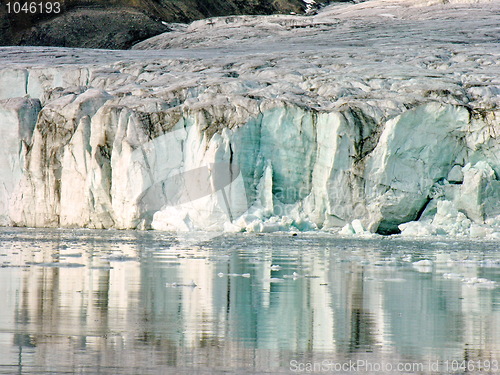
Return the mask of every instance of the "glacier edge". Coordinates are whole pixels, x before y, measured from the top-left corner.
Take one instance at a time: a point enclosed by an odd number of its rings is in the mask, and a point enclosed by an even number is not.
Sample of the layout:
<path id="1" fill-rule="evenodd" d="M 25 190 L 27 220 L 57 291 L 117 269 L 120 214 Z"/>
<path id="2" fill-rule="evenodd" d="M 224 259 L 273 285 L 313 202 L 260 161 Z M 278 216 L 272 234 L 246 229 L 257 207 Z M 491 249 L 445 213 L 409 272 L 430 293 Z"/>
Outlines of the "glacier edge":
<path id="1" fill-rule="evenodd" d="M 89 51 L 58 48 L 0 48 L 0 127 L 2 147 L 0 151 L 0 225 L 178 230 L 247 231 L 299 230 L 344 228 L 342 233 L 394 233 L 402 231 L 404 235 L 436 234 L 487 236 L 500 232 L 500 133 L 500 62 L 492 4 L 426 6 L 425 11 L 416 15 L 408 4 L 373 1 L 366 4 L 327 8 L 315 16 L 242 17 L 195 22 L 189 28 L 157 37 L 137 47 L 146 51 Z M 482 25 L 471 37 L 475 43 L 456 40 L 462 29 L 471 30 L 478 22 Z M 217 48 L 221 37 L 230 35 L 227 48 Z M 436 34 L 436 22 L 450 26 Z M 395 16 L 389 19 L 378 14 L 390 11 Z M 263 44 L 272 35 L 276 44 Z M 407 34 L 406 29 L 420 30 L 418 34 Z M 360 31 L 353 43 L 352 30 Z M 433 37 L 434 45 L 424 44 Z M 337 44 L 329 43 L 333 34 Z"/>
<path id="2" fill-rule="evenodd" d="M 486 160 L 488 155 L 479 155 L 482 147 L 494 139 L 467 130 L 474 127 L 489 134 L 491 124 L 477 124 L 467 108 L 435 103 L 421 105 L 389 120 L 377 129 L 366 130 L 349 108 L 344 112 L 320 112 L 286 104 L 277 105 L 249 118 L 244 124 L 216 132 L 209 138 L 206 132 L 206 108 L 190 110 L 161 118 L 173 118 L 174 123 L 151 123 L 151 116 L 159 112 L 143 113 L 119 105 L 120 101 L 103 91 L 91 89 L 79 95 L 66 95 L 41 109 L 31 137 L 18 138 L 18 144 L 29 143 L 29 152 L 22 148 L 17 153 L 19 160 L 7 173 L 12 173 L 20 182 L 4 191 L 4 223 L 8 216 L 11 225 L 107 228 L 146 228 L 185 230 L 223 230 L 229 221 L 242 230 L 265 230 L 255 226 L 274 216 L 282 220 L 274 229 L 282 230 L 292 226 L 299 229 L 326 228 L 343 225 L 357 219 L 372 232 L 391 233 L 401 224 L 416 219 L 428 204 L 433 186 L 447 178 L 453 167 L 466 165 L 476 159 Z M 239 213 L 251 215 L 254 220 L 229 218 L 221 199 L 215 191 L 188 203 L 179 201 L 178 192 L 189 188 L 185 181 L 169 187 L 168 178 L 215 163 L 236 164 L 241 177 L 230 184 L 231 207 L 240 204 Z M 489 188 L 490 193 L 479 197 L 466 212 L 472 221 L 482 224 L 498 212 L 482 207 L 487 201 L 488 207 L 500 207 L 497 184 Z M 488 159 L 489 181 L 497 183 L 498 160 Z M 163 225 L 161 216 L 172 217 L 178 214 L 184 217 L 174 225 Z M 378 138 L 368 150 L 362 147 L 373 137 Z M 26 125 L 20 120 L 19 132 L 26 131 Z M 464 189 L 471 184 L 465 176 Z M 190 206 L 182 209 L 176 203 Z"/>

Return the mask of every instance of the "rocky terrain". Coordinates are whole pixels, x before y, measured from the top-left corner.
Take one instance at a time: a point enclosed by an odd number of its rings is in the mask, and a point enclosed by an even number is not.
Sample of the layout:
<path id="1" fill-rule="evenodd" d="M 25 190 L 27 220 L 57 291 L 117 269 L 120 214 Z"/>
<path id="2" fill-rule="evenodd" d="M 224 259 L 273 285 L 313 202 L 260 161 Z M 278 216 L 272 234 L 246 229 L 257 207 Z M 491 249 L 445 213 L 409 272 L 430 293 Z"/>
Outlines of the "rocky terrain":
<path id="1" fill-rule="evenodd" d="M 12 3 L 16 0 L 7 0 L 0 5 L 0 45 L 56 46 L 115 49 L 127 49 L 133 44 L 169 30 L 165 23 L 174 22 L 186 22 L 214 16 L 246 14 L 298 13 L 311 12 L 327 0 L 308 1 L 296 0 L 252 0 L 248 1 L 228 0 L 105 0 L 57 0 L 61 8 L 61 13 L 50 12 L 18 13 L 8 13 L 7 2 Z M 41 0 L 36 3 L 55 3 L 55 0 Z"/>
<path id="2" fill-rule="evenodd" d="M 403 1 L 374 0 L 359 4 L 331 5 L 314 16 L 283 15 L 223 17 L 197 21 L 189 25 L 169 25 L 173 30 L 138 44 L 130 51 L 108 51 L 60 48 L 8 47 L 0 48 L 0 174 L 3 180 L 0 195 L 0 217 L 3 225 L 194 230 L 268 231 L 342 228 L 344 234 L 376 232 L 387 233 L 500 236 L 500 44 L 498 2 L 432 4 Z"/>

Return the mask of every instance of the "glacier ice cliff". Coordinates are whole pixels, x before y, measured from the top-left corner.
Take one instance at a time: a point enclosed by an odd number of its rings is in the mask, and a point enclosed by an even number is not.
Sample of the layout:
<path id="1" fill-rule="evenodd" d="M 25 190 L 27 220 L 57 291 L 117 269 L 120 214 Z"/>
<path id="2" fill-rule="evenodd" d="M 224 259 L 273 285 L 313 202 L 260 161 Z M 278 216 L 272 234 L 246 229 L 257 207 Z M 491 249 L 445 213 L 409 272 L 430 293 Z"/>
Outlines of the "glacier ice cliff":
<path id="1" fill-rule="evenodd" d="M 0 177 L 0 224 L 19 226 L 254 231 L 326 229 L 344 227 L 343 233 L 372 232 L 413 235 L 438 233 L 480 236 L 500 232 L 500 36 L 494 2 L 435 4 L 373 0 L 364 3 L 329 6 L 314 16 L 239 16 L 202 20 L 138 44 L 131 52 L 33 47 L 0 47 Z"/>

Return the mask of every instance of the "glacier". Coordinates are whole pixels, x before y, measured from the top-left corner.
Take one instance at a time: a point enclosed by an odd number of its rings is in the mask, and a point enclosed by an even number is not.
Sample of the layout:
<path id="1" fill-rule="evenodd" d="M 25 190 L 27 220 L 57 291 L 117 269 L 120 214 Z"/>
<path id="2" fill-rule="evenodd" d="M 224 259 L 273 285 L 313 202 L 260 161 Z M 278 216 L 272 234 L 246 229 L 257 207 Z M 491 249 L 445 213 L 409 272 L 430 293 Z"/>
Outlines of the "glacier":
<path id="1" fill-rule="evenodd" d="M 173 31 L 139 43 L 130 52 L 39 47 L 0 47 L 0 177 L 0 225 L 39 227 L 75 227 L 133 229 L 230 231 L 331 230 L 344 234 L 399 233 L 407 236 L 440 234 L 500 238 L 500 54 L 497 1 L 443 2 L 373 0 L 361 3 L 332 5 L 313 15 L 242 16 L 214 18 L 172 27 Z"/>

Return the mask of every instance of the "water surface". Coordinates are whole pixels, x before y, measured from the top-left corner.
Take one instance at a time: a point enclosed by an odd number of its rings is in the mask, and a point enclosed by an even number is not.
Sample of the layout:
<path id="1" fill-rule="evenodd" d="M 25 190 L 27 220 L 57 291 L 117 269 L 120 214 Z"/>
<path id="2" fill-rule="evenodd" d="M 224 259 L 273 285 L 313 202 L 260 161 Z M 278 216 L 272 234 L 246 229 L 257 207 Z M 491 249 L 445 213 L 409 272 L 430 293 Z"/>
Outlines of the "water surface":
<path id="1" fill-rule="evenodd" d="M 414 242 L 398 238 L 348 239 L 325 234 L 238 234 L 215 237 L 205 234 L 185 236 L 158 232 L 2 228 L 0 234 L 0 373 L 33 374 L 89 373 L 130 374 L 298 373 L 395 372 L 421 373 L 466 373 L 460 365 L 465 363 L 477 373 L 500 373 L 500 308 L 500 254 L 497 243 L 438 239 Z"/>

